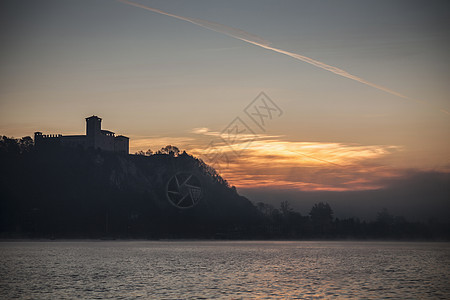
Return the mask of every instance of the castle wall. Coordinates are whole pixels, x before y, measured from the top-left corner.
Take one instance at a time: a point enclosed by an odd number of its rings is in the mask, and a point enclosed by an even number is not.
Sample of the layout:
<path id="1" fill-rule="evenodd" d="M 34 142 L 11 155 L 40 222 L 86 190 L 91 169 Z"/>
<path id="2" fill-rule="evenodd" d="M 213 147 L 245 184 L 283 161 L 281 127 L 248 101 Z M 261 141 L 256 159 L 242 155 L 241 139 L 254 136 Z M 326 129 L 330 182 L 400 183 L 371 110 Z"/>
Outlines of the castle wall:
<path id="1" fill-rule="evenodd" d="M 87 137 L 83 135 L 74 135 L 72 136 L 62 136 L 60 137 L 61 143 L 64 146 L 72 147 L 76 147 L 80 146 L 84 148 L 88 147 L 87 146 Z"/>
<path id="2" fill-rule="evenodd" d="M 96 149 L 99 148 L 103 150 L 110 151 L 114 151 L 114 136 L 109 136 L 102 133 L 101 133 L 95 136 L 95 147 Z"/>
<path id="3" fill-rule="evenodd" d="M 60 145 L 71 147 L 76 147 L 91 148 L 124 153 L 129 154 L 129 138 L 124 136 L 115 136 L 114 132 L 106 130 L 101 130 L 101 118 L 96 116 L 92 116 L 86 119 L 86 135 L 80 135 L 64 136 L 60 134 L 43 134 L 40 132 L 35 132 L 35 146 L 39 148 Z"/>
<path id="4" fill-rule="evenodd" d="M 61 144 L 61 139 L 62 135 L 60 134 L 43 134 L 40 132 L 35 132 L 35 137 L 34 142 L 35 140 L 35 146 L 38 148 L 57 146 Z"/>
<path id="5" fill-rule="evenodd" d="M 115 142 L 114 151 L 128 154 L 129 152 L 129 138 L 124 136 L 119 136 L 115 137 Z"/>

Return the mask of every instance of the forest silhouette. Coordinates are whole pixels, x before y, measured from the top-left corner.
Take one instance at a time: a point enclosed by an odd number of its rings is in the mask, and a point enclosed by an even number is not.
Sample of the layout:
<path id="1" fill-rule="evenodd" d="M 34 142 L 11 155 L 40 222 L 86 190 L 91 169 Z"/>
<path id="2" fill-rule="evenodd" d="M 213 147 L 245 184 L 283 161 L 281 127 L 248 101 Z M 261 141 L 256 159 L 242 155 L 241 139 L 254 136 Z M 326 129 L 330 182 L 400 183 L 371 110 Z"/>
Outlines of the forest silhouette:
<path id="1" fill-rule="evenodd" d="M 0 178 L 0 238 L 75 238 L 140 239 L 192 238 L 199 239 L 403 239 L 449 240 L 450 236 L 450 225 L 431 220 L 427 222 L 410 222 L 400 216 L 394 216 L 386 209 L 378 212 L 376 220 L 369 221 L 356 218 L 339 219 L 334 217 L 333 209 L 325 202 L 316 203 L 306 215 L 293 210 L 288 201 L 282 201 L 280 207 L 245 198 L 210 166 L 174 146 L 169 145 L 157 151 L 141 151 L 134 154 L 115 153 L 96 149 L 73 148 L 57 145 L 36 149 L 32 138 L 26 137 L 18 139 L 1 136 L 0 141 L 0 163 L 2 167 Z M 191 174 L 201 181 L 202 198 L 196 205 L 188 209 L 181 209 L 167 199 L 167 186 L 170 179 L 181 172 Z"/>

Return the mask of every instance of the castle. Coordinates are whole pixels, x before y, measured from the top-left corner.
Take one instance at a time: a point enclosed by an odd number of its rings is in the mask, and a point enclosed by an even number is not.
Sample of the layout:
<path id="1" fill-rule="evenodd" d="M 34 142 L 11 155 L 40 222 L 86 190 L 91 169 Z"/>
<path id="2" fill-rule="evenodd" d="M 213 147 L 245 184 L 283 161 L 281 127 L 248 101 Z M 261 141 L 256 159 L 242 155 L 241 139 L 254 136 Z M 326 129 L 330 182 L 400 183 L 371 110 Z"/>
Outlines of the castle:
<path id="1" fill-rule="evenodd" d="M 35 146 L 39 148 L 40 147 L 54 145 L 59 145 L 71 147 L 78 147 L 99 149 L 109 151 L 124 153 L 129 154 L 129 138 L 121 135 L 115 136 L 115 133 L 110 131 L 101 129 L 101 123 L 102 119 L 94 115 L 93 116 L 86 118 L 86 135 L 72 135 L 50 134 L 42 134 L 42 132 L 35 132 Z"/>

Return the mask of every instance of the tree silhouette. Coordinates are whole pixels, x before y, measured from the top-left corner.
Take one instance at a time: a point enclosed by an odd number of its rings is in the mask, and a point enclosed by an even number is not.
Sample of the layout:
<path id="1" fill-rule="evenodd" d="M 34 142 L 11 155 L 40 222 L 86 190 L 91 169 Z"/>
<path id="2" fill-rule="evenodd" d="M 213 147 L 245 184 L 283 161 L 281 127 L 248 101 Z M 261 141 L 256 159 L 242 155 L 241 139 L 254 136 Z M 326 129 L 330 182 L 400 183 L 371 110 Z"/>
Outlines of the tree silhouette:
<path id="1" fill-rule="evenodd" d="M 382 224 L 384 224 L 390 226 L 394 223 L 394 216 L 390 214 L 388 210 L 385 208 L 384 208 L 379 212 L 377 213 L 377 217 L 376 221 Z"/>
<path id="2" fill-rule="evenodd" d="M 6 136 L 0 136 L 0 151 L 4 153 L 15 154 L 13 155 L 23 154 L 29 152 L 33 149 L 34 145 L 33 139 L 31 137 L 27 136 L 20 139 L 16 139 L 12 137 L 10 139 Z"/>
<path id="3" fill-rule="evenodd" d="M 160 149 L 157 153 L 160 154 L 166 154 L 173 157 L 177 157 L 179 155 L 180 151 L 178 147 L 170 145 L 168 145 Z"/>
<path id="4" fill-rule="evenodd" d="M 151 156 L 153 153 L 153 151 L 149 148 L 145 153 L 146 156 Z"/>
<path id="5" fill-rule="evenodd" d="M 22 138 L 18 141 L 19 145 L 19 148 L 21 153 L 28 152 L 33 148 L 34 144 L 33 139 L 29 136 L 27 136 Z"/>
<path id="6" fill-rule="evenodd" d="M 325 235 L 331 233 L 333 218 L 333 211 L 328 203 L 319 202 L 315 204 L 312 208 L 309 214 L 311 218 L 312 223 L 314 232 L 319 235 Z"/>
<path id="7" fill-rule="evenodd" d="M 288 201 L 282 201 L 280 205 L 281 212 L 283 215 L 288 217 L 292 212 L 293 214 L 293 210 Z"/>

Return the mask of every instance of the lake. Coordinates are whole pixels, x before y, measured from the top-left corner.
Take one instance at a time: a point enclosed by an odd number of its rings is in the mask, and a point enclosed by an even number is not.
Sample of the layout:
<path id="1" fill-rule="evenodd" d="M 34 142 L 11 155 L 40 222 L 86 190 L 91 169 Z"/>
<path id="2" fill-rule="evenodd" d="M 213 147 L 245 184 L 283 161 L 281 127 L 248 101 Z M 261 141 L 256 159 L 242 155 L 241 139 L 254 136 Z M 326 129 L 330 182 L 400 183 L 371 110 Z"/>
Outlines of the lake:
<path id="1" fill-rule="evenodd" d="M 387 299 L 450 299 L 450 243 L 376 242 L 342 242 L 200 241 L 61 241 L 27 242 L 0 242 L 0 299 L 132 299 L 136 298 L 149 299 L 247 299 L 251 298 L 268 299 L 286 298 L 293 299 L 334 299 Z"/>

